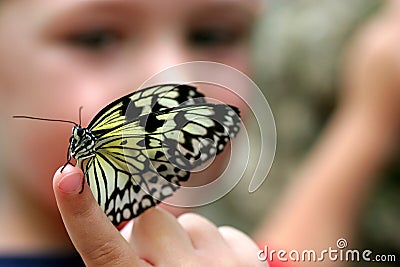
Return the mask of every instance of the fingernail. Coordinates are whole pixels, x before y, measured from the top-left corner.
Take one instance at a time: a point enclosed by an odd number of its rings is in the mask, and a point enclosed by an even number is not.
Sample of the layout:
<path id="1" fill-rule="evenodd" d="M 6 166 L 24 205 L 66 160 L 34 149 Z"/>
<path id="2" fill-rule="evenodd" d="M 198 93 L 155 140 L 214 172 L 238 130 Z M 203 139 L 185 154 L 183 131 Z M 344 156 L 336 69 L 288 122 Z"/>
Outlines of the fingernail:
<path id="1" fill-rule="evenodd" d="M 59 189 L 65 193 L 72 193 L 80 191 L 82 185 L 82 181 L 83 177 L 78 173 L 74 173 L 64 177 L 59 181 L 58 185 Z"/>

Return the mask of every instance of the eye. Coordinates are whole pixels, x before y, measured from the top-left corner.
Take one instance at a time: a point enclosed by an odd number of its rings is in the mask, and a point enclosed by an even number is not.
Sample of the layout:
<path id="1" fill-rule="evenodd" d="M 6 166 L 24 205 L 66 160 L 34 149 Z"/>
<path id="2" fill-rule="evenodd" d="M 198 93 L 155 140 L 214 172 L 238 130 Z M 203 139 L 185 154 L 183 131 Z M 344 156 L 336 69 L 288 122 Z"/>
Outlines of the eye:
<path id="1" fill-rule="evenodd" d="M 80 139 L 84 134 L 84 130 L 85 129 L 81 128 L 76 127 L 75 129 L 74 127 L 73 134 L 74 138 L 76 139 Z"/>
<path id="2" fill-rule="evenodd" d="M 91 50 L 98 50 L 105 49 L 112 46 L 118 42 L 121 38 L 121 34 L 117 32 L 112 30 L 100 29 L 95 29 L 73 34 L 72 34 L 66 38 L 70 43 L 79 47 L 85 48 Z"/>
<path id="3" fill-rule="evenodd" d="M 242 39 L 242 34 L 234 29 L 222 28 L 224 27 L 218 28 L 214 28 L 210 28 L 196 29 L 192 29 L 187 36 L 187 40 L 190 45 L 198 47 L 207 47 L 224 46 L 228 46 L 234 44 Z"/>
<path id="4" fill-rule="evenodd" d="M 79 135 L 77 131 L 75 131 L 77 130 L 73 131 L 73 136 L 76 141 L 79 137 Z"/>

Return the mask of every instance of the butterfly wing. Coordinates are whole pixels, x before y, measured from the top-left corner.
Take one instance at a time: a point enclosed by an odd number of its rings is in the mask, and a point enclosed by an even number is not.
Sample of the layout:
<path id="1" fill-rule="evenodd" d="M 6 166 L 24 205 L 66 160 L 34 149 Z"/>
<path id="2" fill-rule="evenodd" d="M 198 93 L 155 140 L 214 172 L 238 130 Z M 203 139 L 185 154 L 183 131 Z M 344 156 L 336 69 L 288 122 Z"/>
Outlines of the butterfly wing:
<path id="1" fill-rule="evenodd" d="M 240 128 L 240 122 L 239 111 L 234 107 L 226 105 L 205 103 L 165 110 L 155 115 L 150 113 L 139 118 L 141 127 L 148 128 L 148 125 L 160 125 L 158 128 L 147 131 L 144 137 L 145 148 L 151 161 L 160 175 L 169 180 L 172 179 L 171 175 L 179 169 L 189 172 L 201 165 L 222 151 L 229 140 L 236 136 Z M 186 181 L 189 174 L 186 176 L 178 176 L 179 181 Z M 131 128 L 127 128 L 127 133 Z"/>
<path id="2" fill-rule="evenodd" d="M 112 153 L 105 148 L 100 151 L 83 165 L 83 170 L 89 186 L 95 198 L 100 206 L 114 225 L 119 225 L 121 222 L 129 220 L 139 215 L 147 209 L 154 206 L 166 197 L 171 195 L 175 191 L 177 187 L 163 179 L 159 179 L 156 172 L 150 166 L 149 159 L 145 157 L 143 161 L 138 160 L 140 159 L 124 161 L 123 156 L 115 149 Z M 131 164 L 141 169 L 135 173 L 131 173 L 126 164 Z"/>
<path id="3" fill-rule="evenodd" d="M 114 101 L 101 110 L 93 119 L 87 127 L 96 137 L 102 137 L 113 129 L 117 129 L 128 121 L 135 121 L 141 116 L 153 112 L 157 112 L 161 110 L 178 106 L 184 103 L 188 104 L 197 103 L 204 103 L 204 95 L 198 92 L 195 87 L 187 85 L 171 84 L 150 87 L 134 92 Z"/>
<path id="4" fill-rule="evenodd" d="M 180 87 L 168 85 L 169 89 L 160 86 L 142 90 L 115 101 L 100 112 L 88 128 L 97 136 L 96 149 L 96 155 L 82 163 L 82 167 L 89 185 L 100 206 L 115 225 L 135 217 L 172 194 L 178 187 L 180 181 L 186 181 L 192 170 L 222 151 L 229 139 L 235 136 L 239 130 L 240 119 L 236 108 L 224 105 L 208 104 L 202 99 L 196 99 L 202 96 L 195 88 L 190 86 Z"/>

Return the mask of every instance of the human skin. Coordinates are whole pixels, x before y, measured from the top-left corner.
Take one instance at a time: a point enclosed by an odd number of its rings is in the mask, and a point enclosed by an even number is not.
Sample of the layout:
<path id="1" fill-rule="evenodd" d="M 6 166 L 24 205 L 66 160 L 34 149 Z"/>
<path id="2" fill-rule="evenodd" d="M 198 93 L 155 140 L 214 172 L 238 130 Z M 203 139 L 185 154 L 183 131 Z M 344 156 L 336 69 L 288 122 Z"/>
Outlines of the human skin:
<path id="1" fill-rule="evenodd" d="M 257 245 L 247 235 L 232 227 L 218 227 L 203 217 L 195 214 L 187 213 L 176 218 L 161 208 L 153 208 L 146 211 L 134 221 L 133 226 L 129 224 L 124 228 L 121 235 L 111 223 L 97 204 L 89 190 L 85 190 L 80 194 L 83 176 L 82 171 L 78 168 L 68 165 L 61 174 L 58 170 L 54 177 L 53 184 L 56 200 L 66 228 L 73 243 L 87 266 L 209 266 L 227 267 L 268 266 L 266 262 L 260 262 L 256 256 L 258 249 Z"/>
<path id="2" fill-rule="evenodd" d="M 150 2 L 145 0 L 125 1 L 62 1 L 39 0 L 35 1 L 2 1 L 0 11 L 0 85 L 1 155 L 2 185 L 0 222 L 2 226 L 0 230 L 0 251 L 13 252 L 51 251 L 64 250 L 70 241 L 58 212 L 50 180 L 56 168 L 65 163 L 68 138 L 71 132 L 71 125 L 65 124 L 11 119 L 12 115 L 20 114 L 73 120 L 78 121 L 78 108 L 83 105 L 82 125 L 86 125 L 102 107 L 114 100 L 137 89 L 146 79 L 163 69 L 179 63 L 196 60 L 209 60 L 227 64 L 245 73 L 249 73 L 248 39 L 255 12 L 255 2 L 230 0 L 185 1 L 181 0 Z M 218 98 L 218 91 L 212 95 Z"/>

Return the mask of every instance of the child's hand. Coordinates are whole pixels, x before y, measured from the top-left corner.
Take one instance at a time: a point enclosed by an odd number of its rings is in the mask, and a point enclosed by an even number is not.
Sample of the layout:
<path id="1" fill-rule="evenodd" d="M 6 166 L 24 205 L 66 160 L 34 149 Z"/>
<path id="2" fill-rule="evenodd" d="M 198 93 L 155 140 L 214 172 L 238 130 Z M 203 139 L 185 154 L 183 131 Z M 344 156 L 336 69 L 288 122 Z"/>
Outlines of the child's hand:
<path id="1" fill-rule="evenodd" d="M 87 266 L 102 266 L 106 265 L 119 266 L 235 266 L 266 266 L 257 259 L 258 247 L 248 236 L 233 228 L 227 227 L 218 228 L 209 221 L 199 215 L 191 214 L 186 214 L 177 219 L 167 212 L 159 208 L 152 208 L 136 219 L 130 235 L 125 239 L 111 223 L 102 211 L 93 197 L 86 183 L 85 190 L 80 194 L 83 175 L 80 169 L 68 165 L 61 174 L 58 170 L 54 177 L 53 185 L 57 203 L 67 230 L 74 245 Z"/>

